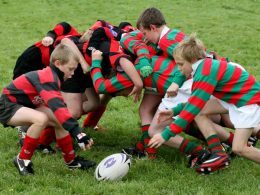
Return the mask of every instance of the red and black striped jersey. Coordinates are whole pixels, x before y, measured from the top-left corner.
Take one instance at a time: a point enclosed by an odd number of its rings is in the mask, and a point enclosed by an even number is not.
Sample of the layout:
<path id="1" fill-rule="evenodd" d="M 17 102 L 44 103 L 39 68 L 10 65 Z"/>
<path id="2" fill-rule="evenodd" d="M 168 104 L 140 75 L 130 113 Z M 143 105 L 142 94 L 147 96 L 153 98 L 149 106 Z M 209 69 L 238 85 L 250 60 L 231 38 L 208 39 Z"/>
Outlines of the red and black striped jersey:
<path id="1" fill-rule="evenodd" d="M 42 69 L 47 66 L 49 66 L 50 60 L 50 56 L 53 50 L 55 45 L 60 42 L 61 39 L 68 35 L 75 36 L 80 36 L 80 35 L 76 30 L 76 29 L 69 24 L 65 22 L 61 22 L 54 27 L 54 29 L 48 32 L 47 35 L 51 37 L 55 40 L 54 44 L 47 47 L 42 44 L 42 41 L 39 41 L 34 44 L 25 50 L 18 58 L 15 65 L 13 72 L 13 79 L 17 78 L 19 76 L 28 72 Z"/>
<path id="2" fill-rule="evenodd" d="M 81 132 L 78 123 L 72 116 L 67 108 L 63 98 L 60 91 L 61 82 L 63 82 L 63 78 L 64 74 L 58 69 L 53 65 L 52 65 L 41 70 L 35 71 L 30 72 L 22 75 L 11 82 L 8 86 L 3 89 L 2 95 L 6 97 L 9 101 L 31 108 L 35 108 L 44 105 L 50 108 L 53 112 L 57 119 L 63 127 L 65 129 L 70 132 Z"/>

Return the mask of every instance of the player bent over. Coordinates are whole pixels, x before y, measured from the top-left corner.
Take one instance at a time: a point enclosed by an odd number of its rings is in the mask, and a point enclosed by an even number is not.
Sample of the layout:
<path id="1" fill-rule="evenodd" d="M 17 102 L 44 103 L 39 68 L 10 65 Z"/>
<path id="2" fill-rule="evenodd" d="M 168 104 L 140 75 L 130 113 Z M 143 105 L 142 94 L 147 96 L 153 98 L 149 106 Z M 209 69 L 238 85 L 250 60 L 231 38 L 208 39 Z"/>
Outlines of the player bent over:
<path id="1" fill-rule="evenodd" d="M 222 61 L 206 58 L 205 48 L 201 42 L 193 35 L 179 45 L 174 52 L 174 57 L 182 73 L 188 77 L 193 76 L 192 91 L 191 96 L 188 101 L 181 110 L 180 114 L 173 123 L 166 127 L 162 133 L 154 135 L 149 144 L 152 147 L 158 147 L 163 143 L 178 134 L 194 119 L 206 139 L 212 155 L 196 169 L 197 172 L 206 173 L 218 170 L 224 167 L 229 161 L 229 157 L 223 150 L 211 120 L 207 116 L 211 114 L 222 114 L 229 113 L 230 119 L 236 129 L 232 145 L 233 152 L 260 164 L 260 150 L 252 146 L 248 147 L 248 139 L 251 135 L 254 127 L 258 126 L 260 122 L 260 83 L 250 74 L 241 68 L 225 61 Z M 216 99 L 209 100 L 212 94 Z"/>
<path id="2" fill-rule="evenodd" d="M 70 168 L 74 168 L 87 169 L 95 165 L 95 162 L 89 160 L 85 160 L 80 157 L 75 157 L 71 136 L 76 139 L 79 145 L 83 150 L 88 149 L 92 146 L 93 140 L 83 133 L 82 133 L 77 121 L 72 117 L 65 104 L 60 91 L 60 86 L 63 81 L 69 78 L 71 78 L 79 62 L 77 55 L 66 45 L 61 44 L 55 48 L 55 49 L 51 55 L 51 65 L 43 69 L 44 70 L 35 71 L 22 75 L 11 82 L 8 86 L 4 88 L 0 100 L 0 122 L 5 126 L 21 126 L 28 125 L 30 126 L 25 137 L 24 144 L 20 152 L 14 159 L 14 164 L 21 175 L 34 174 L 31 159 L 34 152 L 38 145 L 38 140 L 42 130 L 49 126 L 54 126 L 57 140 L 57 143 L 61 149 L 66 165 Z"/>

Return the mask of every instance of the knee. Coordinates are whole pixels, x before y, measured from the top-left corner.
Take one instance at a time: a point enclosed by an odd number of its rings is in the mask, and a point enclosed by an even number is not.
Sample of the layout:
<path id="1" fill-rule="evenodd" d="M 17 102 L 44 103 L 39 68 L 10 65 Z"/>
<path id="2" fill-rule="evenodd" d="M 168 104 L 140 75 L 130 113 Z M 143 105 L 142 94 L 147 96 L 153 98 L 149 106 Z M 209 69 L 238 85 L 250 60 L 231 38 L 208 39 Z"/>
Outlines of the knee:
<path id="1" fill-rule="evenodd" d="M 73 110 L 75 111 L 71 112 L 73 118 L 75 119 L 79 119 L 81 116 L 81 111 L 79 110 Z"/>
<path id="2" fill-rule="evenodd" d="M 235 154 L 239 156 L 243 156 L 244 155 L 245 147 L 246 147 L 248 146 L 234 145 L 233 143 L 232 150 Z"/>
<path id="3" fill-rule="evenodd" d="M 101 102 L 99 101 L 94 101 L 92 104 L 92 109 L 93 111 L 98 109 L 101 105 Z"/>
<path id="4" fill-rule="evenodd" d="M 41 114 L 40 114 L 34 122 L 37 126 L 46 127 L 48 125 L 49 119 L 47 115 L 43 113 Z"/>

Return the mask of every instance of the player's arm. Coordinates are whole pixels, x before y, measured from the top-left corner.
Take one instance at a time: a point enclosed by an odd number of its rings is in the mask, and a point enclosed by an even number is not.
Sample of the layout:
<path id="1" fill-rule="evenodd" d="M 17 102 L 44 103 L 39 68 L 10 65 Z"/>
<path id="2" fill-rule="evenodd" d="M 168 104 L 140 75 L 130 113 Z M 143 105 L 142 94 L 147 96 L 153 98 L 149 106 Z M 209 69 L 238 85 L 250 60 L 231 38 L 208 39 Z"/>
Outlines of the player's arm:
<path id="1" fill-rule="evenodd" d="M 210 76 L 205 76 L 198 79 L 194 78 L 193 86 L 193 91 L 188 101 L 185 105 L 181 104 L 174 108 L 176 114 L 179 112 L 177 111 L 182 109 L 182 110 L 176 120 L 169 126 L 167 126 L 161 135 L 167 141 L 170 137 L 180 133 L 184 129 L 185 129 L 188 124 L 194 120 L 194 119 L 199 113 L 205 105 L 208 100 L 209 100 L 211 95 L 212 95 L 215 88 L 217 82 L 209 77 Z M 184 106 L 183 110 L 182 106 Z"/>
<path id="2" fill-rule="evenodd" d="M 76 139 L 81 149 L 85 150 L 86 148 L 90 148 L 93 143 L 93 140 L 84 133 L 82 133 L 82 131 L 76 119 L 73 118 L 68 109 L 60 92 L 59 88 L 58 83 L 54 82 L 47 82 L 43 84 L 37 84 L 36 87 L 37 90 L 44 101 L 44 102 L 52 111 L 57 119 L 64 129 L 68 131 L 74 139 Z"/>
<path id="3" fill-rule="evenodd" d="M 133 84 L 130 78 L 124 73 L 117 73 L 116 76 L 114 76 L 108 79 L 105 79 L 102 74 L 101 71 L 102 52 L 96 50 L 92 52 L 92 64 L 90 70 L 91 75 L 94 87 L 97 93 L 102 93 L 100 94 L 109 93 L 114 93 L 129 87 L 133 86 Z"/>
<path id="4" fill-rule="evenodd" d="M 61 40 L 61 43 L 66 45 L 70 47 L 75 53 L 79 58 L 79 62 L 82 68 L 85 73 L 89 71 L 90 66 L 86 61 L 82 54 L 76 45 L 72 40 L 68 38 L 65 38 Z"/>
<path id="5" fill-rule="evenodd" d="M 42 43 L 44 46 L 48 46 L 53 44 L 57 37 L 64 35 L 80 36 L 80 33 L 72 26 L 68 23 L 66 22 L 62 22 L 56 25 L 55 25 L 54 29 L 51 30 L 47 32 L 46 36 L 42 39 Z"/>
<path id="6" fill-rule="evenodd" d="M 140 71 L 142 76 L 145 77 L 149 76 L 152 72 L 151 61 L 151 57 L 148 46 L 145 44 L 144 39 L 144 38 L 141 32 L 137 31 L 133 31 L 133 32 L 128 33 L 121 38 L 120 43 L 121 47 L 125 49 L 127 51 L 136 56 L 137 56 L 137 58 L 136 62 L 137 66 L 140 66 Z"/>

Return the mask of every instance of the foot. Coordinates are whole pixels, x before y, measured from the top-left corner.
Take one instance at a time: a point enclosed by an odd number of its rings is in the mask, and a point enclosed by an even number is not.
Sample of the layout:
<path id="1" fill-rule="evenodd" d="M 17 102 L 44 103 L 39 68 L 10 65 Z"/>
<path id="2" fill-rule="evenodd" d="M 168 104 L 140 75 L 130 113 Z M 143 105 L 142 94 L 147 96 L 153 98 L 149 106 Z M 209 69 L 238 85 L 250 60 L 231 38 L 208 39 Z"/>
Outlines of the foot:
<path id="1" fill-rule="evenodd" d="M 144 151 L 141 151 L 139 150 L 135 147 L 132 147 L 128 148 L 123 148 L 121 152 L 132 157 L 137 157 L 139 159 L 146 157 L 146 155 Z"/>
<path id="2" fill-rule="evenodd" d="M 13 161 L 14 164 L 18 170 L 20 174 L 21 175 L 25 176 L 27 175 L 34 174 L 33 165 L 31 161 L 29 160 L 27 160 L 19 159 L 18 156 L 16 156 Z"/>
<path id="3" fill-rule="evenodd" d="M 210 152 L 208 150 L 204 149 L 197 155 L 189 155 L 188 158 L 188 167 L 191 168 L 195 168 L 202 164 L 205 161 L 209 158 L 210 154 Z"/>
<path id="4" fill-rule="evenodd" d="M 45 145 L 39 144 L 37 148 L 37 150 L 42 152 L 44 154 L 53 154 L 57 152 L 49 145 Z"/>
<path id="5" fill-rule="evenodd" d="M 95 166 L 97 164 L 93 161 L 84 159 L 84 158 L 77 156 L 71 163 L 67 164 L 65 165 L 67 165 L 69 169 L 79 169 L 86 170 L 90 168 Z"/>
<path id="6" fill-rule="evenodd" d="M 251 136 L 250 138 L 249 136 L 248 143 L 249 146 L 254 146 L 255 147 L 257 143 L 258 139 L 256 136 Z"/>
<path id="7" fill-rule="evenodd" d="M 100 125 L 96 125 L 93 129 L 93 130 L 98 131 L 104 131 L 108 129 L 106 128 L 105 127 Z"/>
<path id="8" fill-rule="evenodd" d="M 210 155 L 208 159 L 201 164 L 201 165 L 196 168 L 196 172 L 203 174 L 209 174 L 218 170 L 220 170 L 228 167 L 230 163 L 230 159 L 228 154 L 224 153 L 222 154 L 214 153 Z"/>

